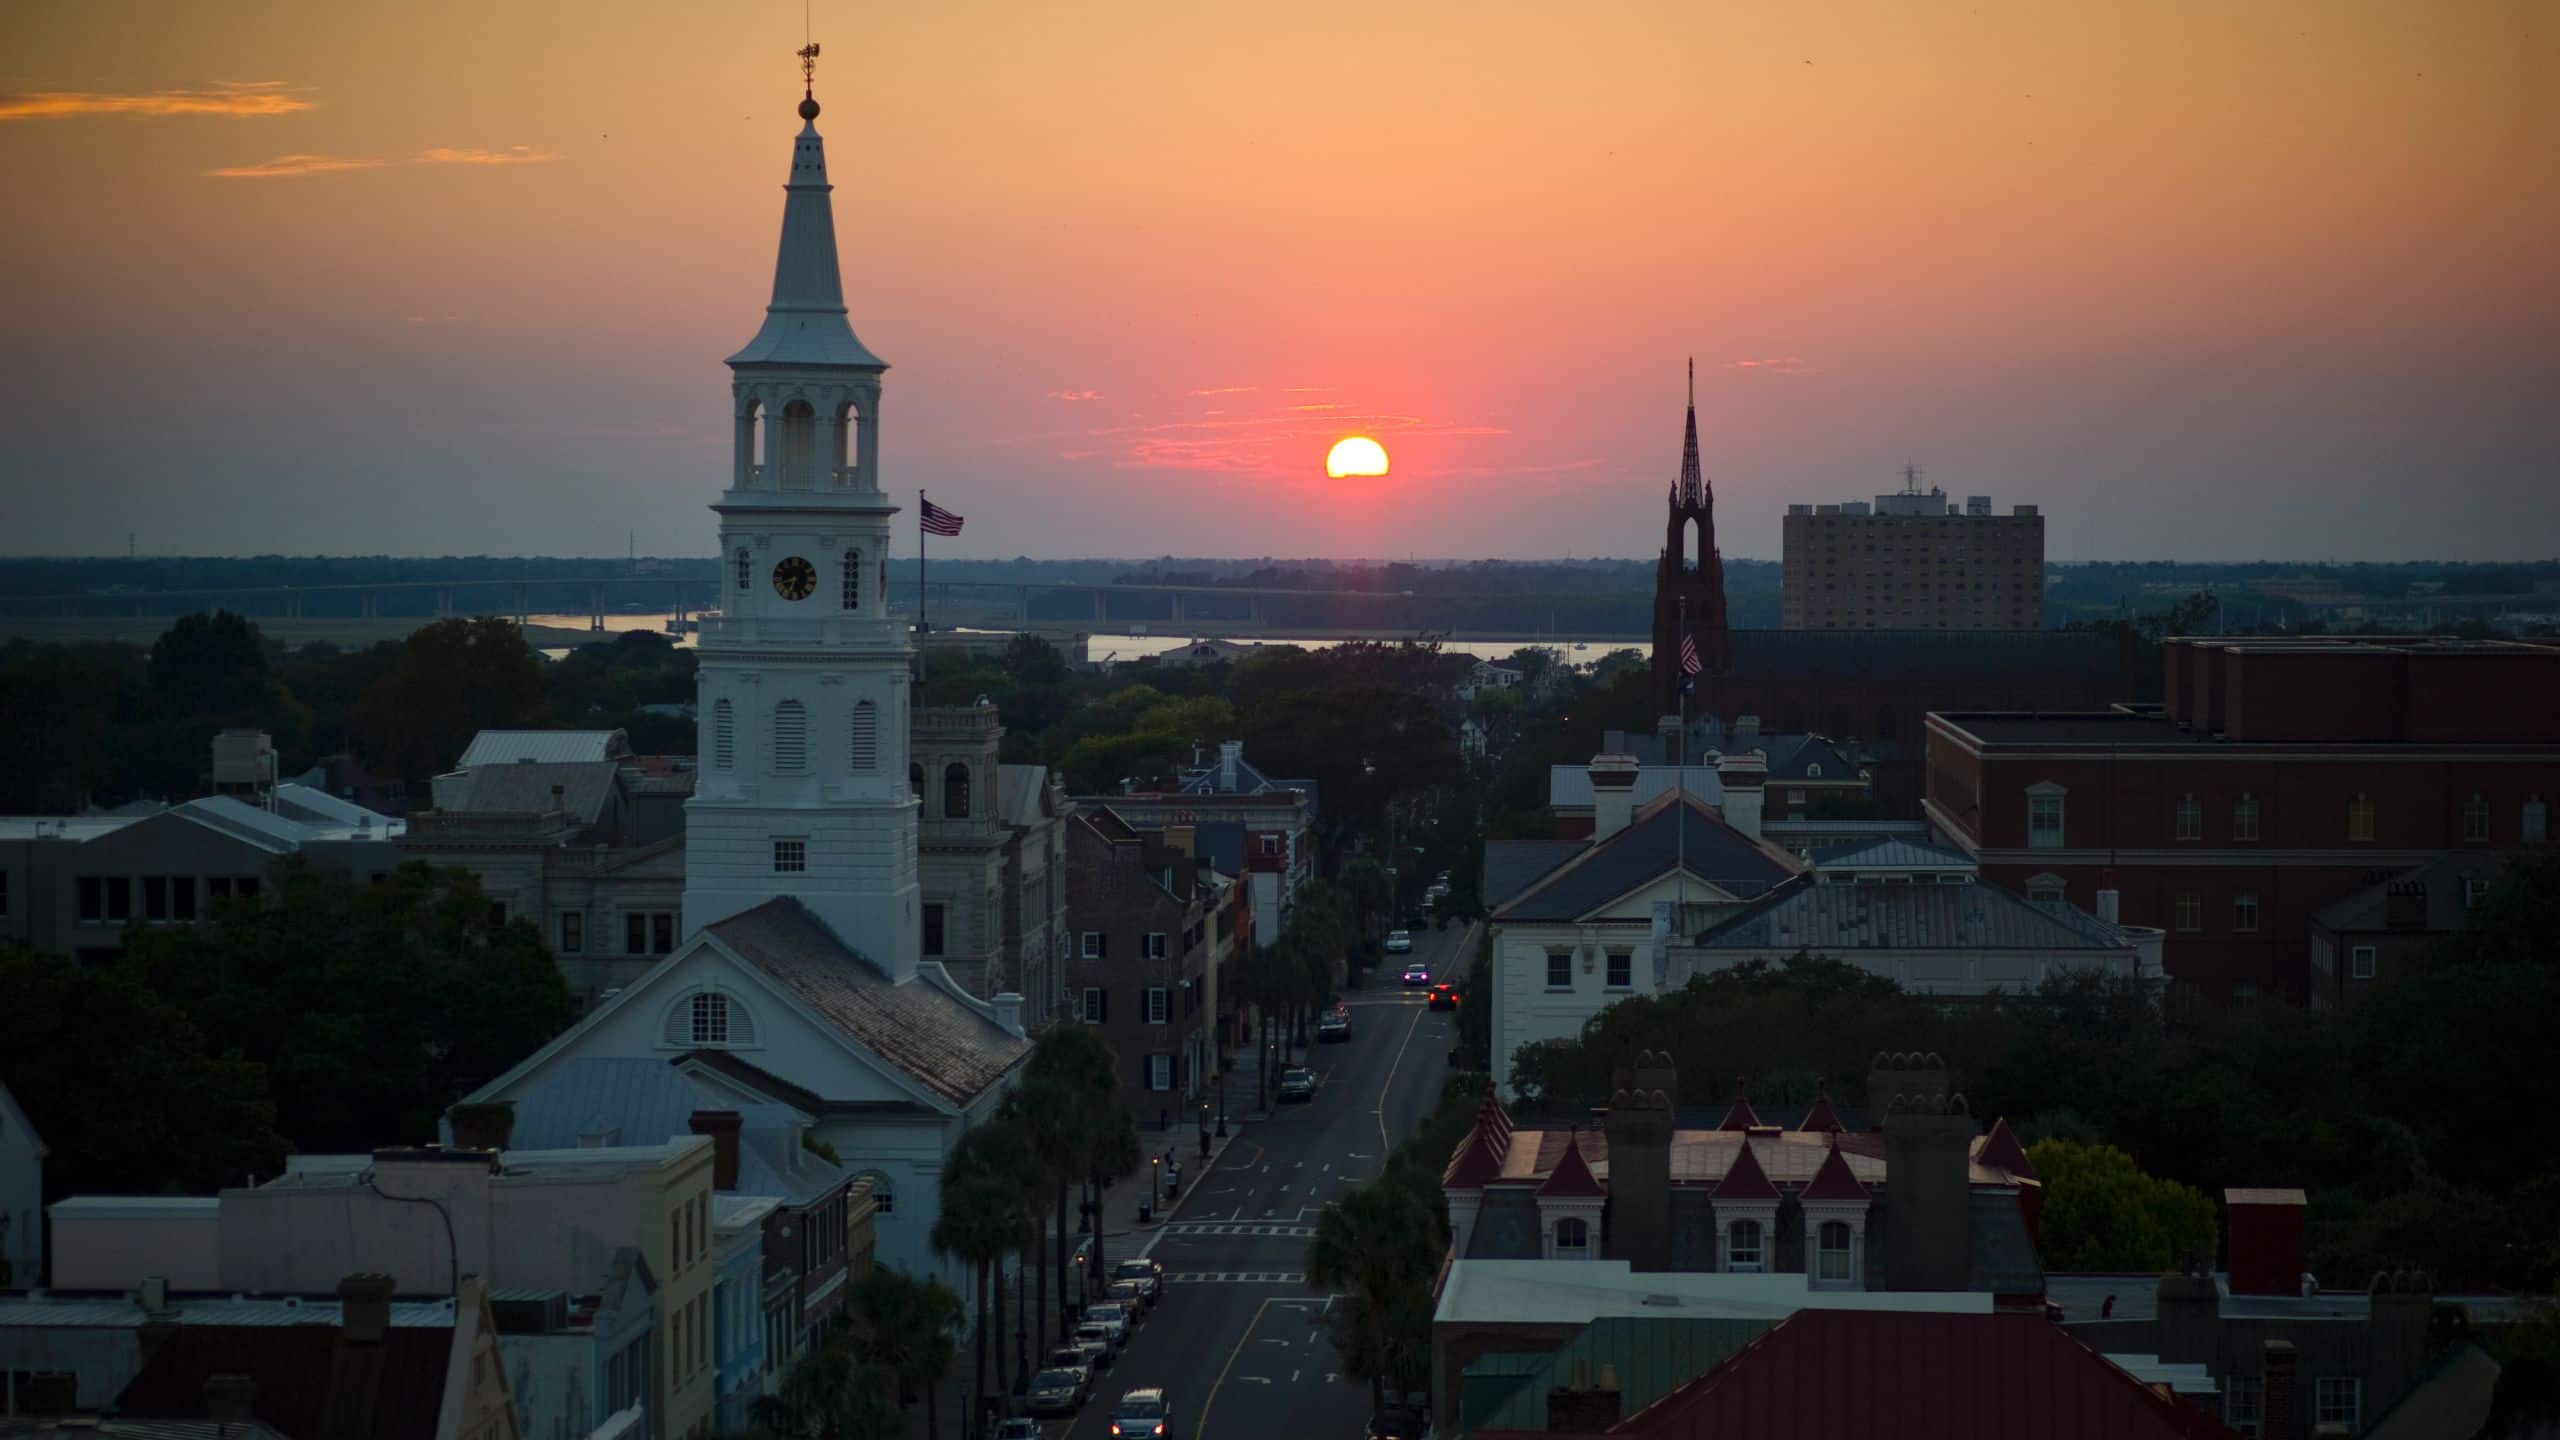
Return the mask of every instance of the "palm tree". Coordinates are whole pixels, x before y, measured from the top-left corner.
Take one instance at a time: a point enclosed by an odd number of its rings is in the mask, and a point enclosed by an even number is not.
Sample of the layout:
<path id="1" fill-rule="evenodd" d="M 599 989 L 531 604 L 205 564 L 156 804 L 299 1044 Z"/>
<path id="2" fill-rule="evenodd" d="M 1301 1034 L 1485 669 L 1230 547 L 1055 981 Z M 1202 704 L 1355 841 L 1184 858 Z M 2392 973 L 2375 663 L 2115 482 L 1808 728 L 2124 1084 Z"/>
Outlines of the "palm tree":
<path id="1" fill-rule="evenodd" d="M 928 1408 L 927 1437 L 939 1436 L 938 1391 L 956 1355 L 954 1333 L 964 1317 L 963 1297 L 938 1280 L 911 1277 L 895 1269 L 878 1267 L 857 1286 L 849 1300 L 862 1350 L 889 1370 L 896 1386 L 898 1407 L 902 1416 L 920 1392 Z"/>
<path id="2" fill-rule="evenodd" d="M 1054 1057 L 1069 1030 L 1092 1036 L 1081 1026 L 1061 1024 L 1042 1033 L 1012 1102 L 1020 1118 L 1038 1174 L 1042 1199 L 1054 1199 L 1056 1263 L 1061 1305 L 1065 1302 L 1067 1190 L 1085 1174 L 1077 1096 L 1052 1065 L 1043 1063 L 1043 1056 Z M 1048 1347 L 1050 1269 L 1038 1263 L 1037 1249 L 1025 1253 L 1025 1268 L 1038 1271 L 1037 1348 L 1046 1355 Z"/>
<path id="3" fill-rule="evenodd" d="M 1386 1384 L 1392 1380 L 1402 1392 L 1419 1377 L 1429 1352 L 1430 1285 L 1441 1254 L 1441 1228 L 1432 1212 L 1402 1176 L 1390 1174 L 1352 1189 L 1321 1212 L 1306 1260 L 1308 1284 L 1340 1293 L 1346 1301 L 1337 1319 L 1334 1341 L 1346 1374 L 1371 1381 L 1374 1419 L 1384 1419 Z"/>
<path id="4" fill-rule="evenodd" d="M 966 1433 L 975 1436 L 982 1432 L 987 1400 L 986 1382 L 990 1315 L 990 1270 L 1017 1246 L 1024 1224 L 1018 1188 L 1007 1175 L 1001 1158 L 990 1152 L 1002 1143 L 983 1125 L 964 1134 L 946 1163 L 941 1182 L 940 1210 L 929 1239 L 936 1251 L 957 1257 L 974 1267 L 978 1298 L 971 1419 Z"/>

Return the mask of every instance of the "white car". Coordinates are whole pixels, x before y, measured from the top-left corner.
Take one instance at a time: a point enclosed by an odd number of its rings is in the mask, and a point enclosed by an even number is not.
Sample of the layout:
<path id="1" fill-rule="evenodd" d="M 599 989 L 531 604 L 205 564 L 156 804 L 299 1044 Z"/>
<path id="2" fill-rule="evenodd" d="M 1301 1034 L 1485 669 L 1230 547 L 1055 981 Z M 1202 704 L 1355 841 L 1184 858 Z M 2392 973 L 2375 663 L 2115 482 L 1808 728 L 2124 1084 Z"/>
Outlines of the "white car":
<path id="1" fill-rule="evenodd" d="M 1397 930 L 1389 933 L 1384 943 L 1385 952 L 1391 954 L 1409 954 L 1413 949 L 1413 942 L 1409 931 Z"/>

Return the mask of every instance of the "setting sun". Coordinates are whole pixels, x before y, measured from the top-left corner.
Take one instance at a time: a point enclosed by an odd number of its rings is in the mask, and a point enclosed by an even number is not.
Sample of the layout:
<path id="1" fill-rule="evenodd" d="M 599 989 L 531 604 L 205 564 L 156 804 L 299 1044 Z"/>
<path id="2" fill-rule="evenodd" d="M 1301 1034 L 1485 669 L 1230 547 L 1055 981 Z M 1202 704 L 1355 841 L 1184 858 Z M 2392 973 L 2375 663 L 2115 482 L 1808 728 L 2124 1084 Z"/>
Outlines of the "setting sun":
<path id="1" fill-rule="evenodd" d="M 1330 450 L 1326 464 L 1329 477 L 1382 476 L 1388 473 L 1389 463 L 1386 452 L 1378 442 L 1365 436 L 1352 436 L 1337 442 Z"/>

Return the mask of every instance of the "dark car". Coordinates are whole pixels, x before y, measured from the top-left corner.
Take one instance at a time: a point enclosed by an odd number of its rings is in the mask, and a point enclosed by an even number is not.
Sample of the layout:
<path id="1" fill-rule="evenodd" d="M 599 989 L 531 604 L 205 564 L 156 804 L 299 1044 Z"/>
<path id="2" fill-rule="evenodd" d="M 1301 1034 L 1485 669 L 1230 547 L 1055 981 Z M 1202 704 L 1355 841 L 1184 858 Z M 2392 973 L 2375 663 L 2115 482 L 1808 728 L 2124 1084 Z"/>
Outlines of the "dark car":
<path id="1" fill-rule="evenodd" d="M 1279 1079 L 1276 1098 L 1282 1103 L 1311 1101 L 1317 1089 L 1316 1073 L 1306 1067 L 1294 1067 L 1284 1071 Z"/>
<path id="2" fill-rule="evenodd" d="M 1160 1388 L 1149 1387 L 1127 1391 L 1113 1413 L 1109 1434 L 1117 1440 L 1152 1440 L 1169 1435 L 1172 1415 L 1165 1391 Z"/>
<path id="3" fill-rule="evenodd" d="M 1073 1414 L 1086 1399 L 1088 1372 L 1080 1368 L 1056 1367 L 1041 1370 L 1034 1376 L 1027 1393 L 1025 1404 L 1029 1413 L 1035 1415 Z"/>
<path id="4" fill-rule="evenodd" d="M 1402 971 L 1402 983 L 1409 987 L 1427 985 L 1431 978 L 1428 968 L 1419 964 L 1410 964 Z"/>
<path id="5" fill-rule="evenodd" d="M 1138 1286 L 1140 1295 L 1146 1302 L 1151 1303 L 1159 1297 L 1163 1270 L 1161 1263 L 1144 1257 L 1123 1260 L 1113 1267 L 1112 1278 L 1115 1284 L 1125 1282 Z"/>
<path id="6" fill-rule="evenodd" d="M 1347 1010 L 1337 1010 L 1326 1014 L 1318 1021 L 1317 1034 L 1319 1041 L 1333 1043 L 1348 1041 L 1352 1034 L 1351 1018 Z"/>
<path id="7" fill-rule="evenodd" d="M 1427 1007 L 1432 1010 L 1456 1010 L 1460 1002 L 1460 994 L 1454 986 L 1446 983 L 1433 985 L 1428 993 Z"/>

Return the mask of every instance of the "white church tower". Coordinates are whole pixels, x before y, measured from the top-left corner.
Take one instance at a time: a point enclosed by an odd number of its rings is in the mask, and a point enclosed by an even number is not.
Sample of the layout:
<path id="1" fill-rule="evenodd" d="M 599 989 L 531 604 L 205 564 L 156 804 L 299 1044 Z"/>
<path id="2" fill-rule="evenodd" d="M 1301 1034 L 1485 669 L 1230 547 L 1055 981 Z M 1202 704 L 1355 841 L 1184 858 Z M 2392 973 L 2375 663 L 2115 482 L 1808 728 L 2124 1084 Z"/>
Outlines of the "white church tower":
<path id="1" fill-rule="evenodd" d="M 814 93 L 798 107 L 805 124 L 794 141 L 772 296 L 760 331 L 732 357 L 734 459 L 729 487 L 711 508 L 720 516 L 721 614 L 700 630 L 698 787 L 687 808 L 685 930 L 688 934 L 781 895 L 795 896 L 842 939 L 898 982 L 915 975 L 920 947 L 916 800 L 908 782 L 910 640 L 885 603 L 892 504 L 881 489 L 877 422 L 884 364 L 851 331 L 844 300 Z"/>

